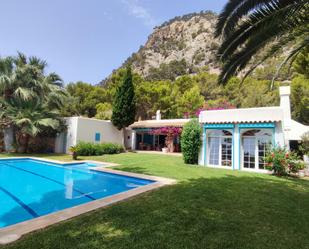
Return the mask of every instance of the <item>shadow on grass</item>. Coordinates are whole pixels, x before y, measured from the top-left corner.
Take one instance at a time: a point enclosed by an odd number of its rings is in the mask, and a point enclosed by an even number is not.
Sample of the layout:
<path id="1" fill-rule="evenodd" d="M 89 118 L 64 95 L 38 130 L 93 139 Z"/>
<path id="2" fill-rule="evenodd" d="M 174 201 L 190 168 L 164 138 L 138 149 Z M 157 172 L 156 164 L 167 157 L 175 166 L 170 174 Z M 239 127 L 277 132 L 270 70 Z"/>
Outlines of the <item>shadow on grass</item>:
<path id="1" fill-rule="evenodd" d="M 142 174 L 151 175 L 152 171 L 149 170 L 149 171 L 145 168 L 136 166 L 132 166 L 128 167 L 124 166 L 117 166 L 115 167 L 111 167 L 117 170 L 119 170 L 127 172 L 137 173 Z"/>
<path id="2" fill-rule="evenodd" d="M 139 248 L 144 249 L 173 248 L 177 249 L 186 248 L 242 248 L 246 249 L 257 248 L 267 248 L 294 249 L 308 248 L 309 242 L 309 182 L 300 180 L 284 179 L 273 177 L 245 176 L 227 176 L 219 178 L 201 178 L 184 181 L 178 184 L 147 193 L 131 200 L 120 203 L 106 209 L 101 209 L 27 236 L 18 242 L 7 247 L 19 249 L 26 248 L 55 248 L 59 249 L 80 248 L 112 248 Z"/>

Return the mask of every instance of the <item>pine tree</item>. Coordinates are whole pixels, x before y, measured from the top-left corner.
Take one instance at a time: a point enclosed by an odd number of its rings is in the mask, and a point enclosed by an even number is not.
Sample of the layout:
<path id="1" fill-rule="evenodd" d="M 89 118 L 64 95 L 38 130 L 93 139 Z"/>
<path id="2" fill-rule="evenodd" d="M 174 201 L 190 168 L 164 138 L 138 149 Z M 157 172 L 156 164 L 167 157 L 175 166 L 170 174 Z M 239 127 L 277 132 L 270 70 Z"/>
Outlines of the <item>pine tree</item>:
<path id="1" fill-rule="evenodd" d="M 133 123 L 135 119 L 136 109 L 135 95 L 133 82 L 132 77 L 132 71 L 130 66 L 128 66 L 121 85 L 118 87 L 116 92 L 114 101 L 113 103 L 112 122 L 119 130 L 123 129 L 127 127 Z"/>

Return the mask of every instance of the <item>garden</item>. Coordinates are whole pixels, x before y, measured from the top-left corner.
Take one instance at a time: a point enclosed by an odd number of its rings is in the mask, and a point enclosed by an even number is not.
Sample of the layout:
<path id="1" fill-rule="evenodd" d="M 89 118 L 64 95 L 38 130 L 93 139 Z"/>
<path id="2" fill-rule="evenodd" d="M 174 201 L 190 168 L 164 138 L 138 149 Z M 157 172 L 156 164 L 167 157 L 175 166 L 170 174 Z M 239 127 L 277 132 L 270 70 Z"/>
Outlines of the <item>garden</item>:
<path id="1" fill-rule="evenodd" d="M 195 119 L 201 110 L 277 106 L 279 101 L 277 93 L 280 85 L 291 84 L 291 110 L 292 120 L 309 125 L 309 85 L 308 0 L 271 0 L 267 1 L 228 1 L 217 21 L 213 38 L 221 41 L 213 59 L 220 67 L 219 74 L 213 74 L 208 67 L 196 68 L 184 59 L 161 64 L 158 68 L 149 68 L 149 75 L 138 75 L 134 54 L 125 63 L 97 85 L 79 81 L 70 83 L 64 82 L 58 74 L 48 72 L 46 62 L 39 58 L 18 52 L 15 56 L 0 57 L 0 152 L 0 158 L 27 156 L 63 161 L 84 160 L 112 163 L 110 167 L 117 170 L 175 179 L 175 184 L 162 187 L 84 214 L 27 234 L 11 244 L 0 245 L 0 249 L 100 249 L 104 248 L 113 249 L 170 249 L 229 248 L 258 249 L 262 248 L 283 249 L 309 249 L 309 181 L 305 174 L 305 164 L 302 159 L 309 160 L 309 133 L 304 134 L 293 152 L 273 144 L 263 155 L 262 164 L 266 163 L 267 174 L 197 166 L 202 134 L 200 123 Z M 183 127 L 165 127 L 151 131 L 153 136 L 165 136 L 155 149 L 172 152 L 181 150 L 184 157 L 126 152 L 124 146 L 114 143 L 96 143 L 79 141 L 70 148 L 70 154 L 55 154 L 55 137 L 67 131 L 66 117 L 79 116 L 102 119 L 109 119 L 118 130 L 124 130 L 138 119 L 151 119 L 157 110 L 161 110 L 164 119 L 193 118 Z M 89 191 L 79 193 L 77 199 L 72 193 L 77 184 L 69 178 L 70 172 L 56 180 L 48 177 L 52 174 L 40 175 L 25 168 L 18 168 L 12 163 L 3 163 L 0 168 L 3 186 L 4 178 L 9 189 L 24 190 L 22 197 L 31 197 L 35 200 L 40 199 L 37 189 L 29 196 L 28 191 L 34 178 L 29 177 L 27 186 L 25 174 L 42 178 L 62 187 L 57 193 L 66 199 L 77 201 L 81 194 L 87 197 Z M 13 194 L 0 184 L 0 188 L 8 201 L 2 200 L 1 207 L 8 206 L 10 219 L 19 214 L 6 203 L 13 201 L 34 220 L 40 216 Z M 48 184 L 38 184 L 38 189 L 46 187 L 46 193 L 52 194 Z M 60 210 L 52 205 L 56 199 L 51 197 L 50 206 L 53 211 Z M 225 150 L 231 159 L 235 157 L 227 146 Z M 106 199 L 91 199 L 92 204 Z M 16 170 L 23 172 L 15 180 Z M 197 57 L 199 61 L 204 56 L 202 52 Z M 8 174 L 3 173 L 5 168 L 11 169 Z M 86 187 L 93 183 L 91 177 Z M 178 49 L 185 49 L 184 42 Z M 95 175 L 87 167 L 88 174 Z M 14 180 L 22 187 L 16 187 Z M 141 53 L 146 46 L 139 49 Z"/>
<path id="2" fill-rule="evenodd" d="M 142 248 L 221 248 L 241 248 L 248 249 L 271 248 L 276 249 L 307 248 L 309 241 L 308 235 L 309 229 L 309 181 L 287 177 L 276 177 L 269 175 L 218 169 L 214 169 L 184 164 L 181 157 L 131 153 L 123 153 L 114 155 L 94 156 L 81 156 L 80 159 L 112 162 L 120 164 L 116 169 L 127 171 L 173 178 L 179 182 L 175 185 L 164 187 L 158 190 L 143 194 L 125 202 L 116 204 L 105 209 L 100 209 L 95 211 L 27 235 L 15 243 L 5 246 L 0 246 L 1 249 L 29 248 L 33 249 L 108 248 Z M 36 156 L 64 161 L 71 161 L 71 155 L 41 155 Z"/>

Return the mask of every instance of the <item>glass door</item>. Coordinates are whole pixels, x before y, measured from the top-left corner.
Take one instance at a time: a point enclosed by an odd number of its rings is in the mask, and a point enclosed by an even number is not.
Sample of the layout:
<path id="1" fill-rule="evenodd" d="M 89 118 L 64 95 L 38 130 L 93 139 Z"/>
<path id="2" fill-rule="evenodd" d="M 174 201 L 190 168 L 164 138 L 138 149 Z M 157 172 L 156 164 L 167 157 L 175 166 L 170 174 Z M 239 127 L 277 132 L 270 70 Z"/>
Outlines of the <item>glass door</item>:
<path id="1" fill-rule="evenodd" d="M 223 166 L 227 166 L 231 167 L 232 165 L 232 138 L 227 138 L 222 137 L 221 152 L 221 165 Z"/>
<path id="2" fill-rule="evenodd" d="M 265 159 L 265 157 L 269 148 L 271 145 L 272 144 L 271 137 L 267 136 L 262 136 L 264 137 L 260 137 L 257 139 L 258 155 L 258 169 L 265 169 L 266 164 Z"/>
<path id="3" fill-rule="evenodd" d="M 243 167 L 249 169 L 255 169 L 256 143 L 255 137 L 244 137 L 242 138 L 243 150 Z"/>

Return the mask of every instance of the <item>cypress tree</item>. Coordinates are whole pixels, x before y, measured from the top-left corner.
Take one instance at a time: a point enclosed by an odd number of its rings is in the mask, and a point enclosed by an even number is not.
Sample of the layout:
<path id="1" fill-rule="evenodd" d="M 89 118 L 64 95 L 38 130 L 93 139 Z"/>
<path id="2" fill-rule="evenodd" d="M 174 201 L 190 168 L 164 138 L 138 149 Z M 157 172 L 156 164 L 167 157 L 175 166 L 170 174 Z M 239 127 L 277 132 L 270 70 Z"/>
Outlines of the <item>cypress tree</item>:
<path id="1" fill-rule="evenodd" d="M 133 82 L 132 77 L 132 71 L 130 66 L 128 66 L 122 82 L 116 91 L 115 98 L 113 104 L 113 108 L 111 121 L 119 130 L 123 129 L 127 127 L 133 123 L 135 119 L 136 109 L 135 95 Z"/>

